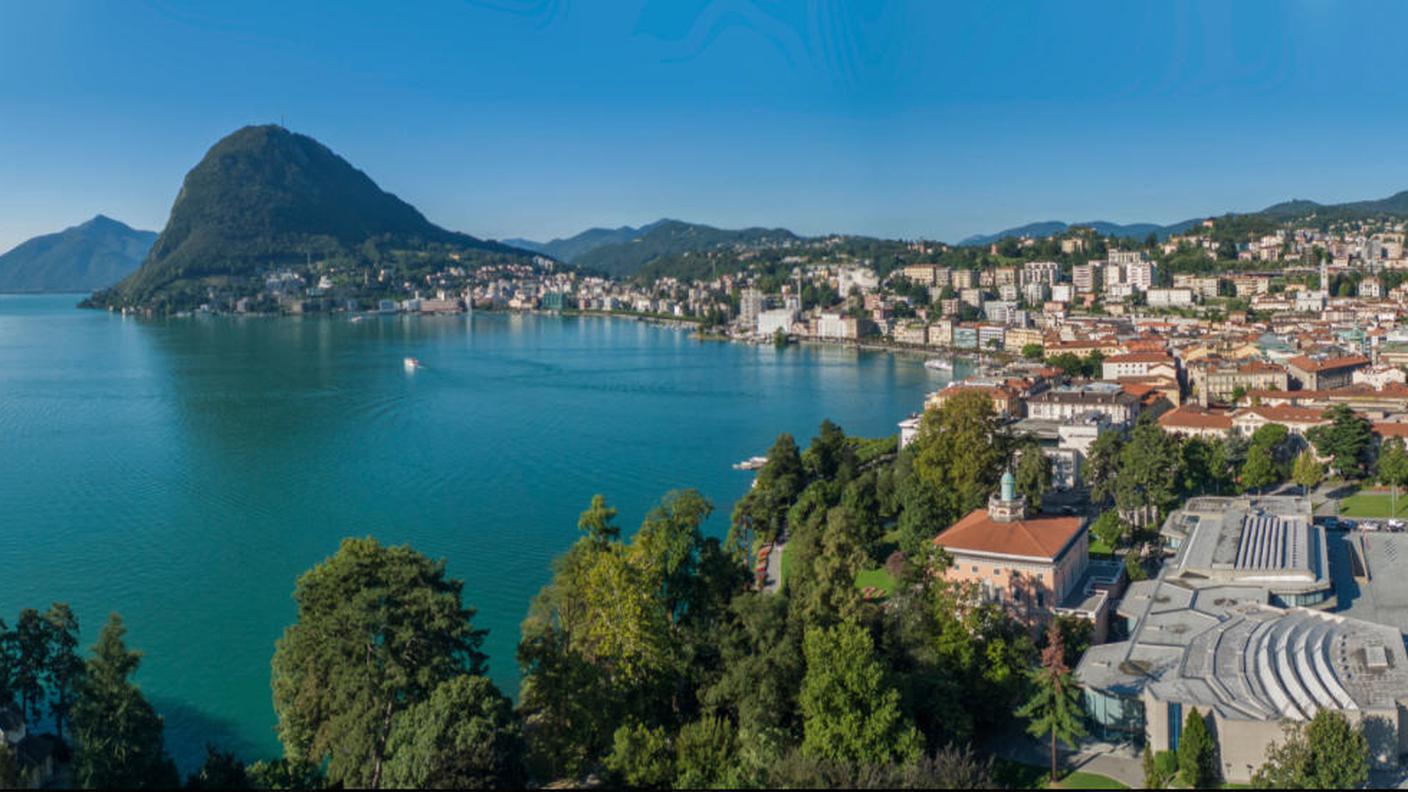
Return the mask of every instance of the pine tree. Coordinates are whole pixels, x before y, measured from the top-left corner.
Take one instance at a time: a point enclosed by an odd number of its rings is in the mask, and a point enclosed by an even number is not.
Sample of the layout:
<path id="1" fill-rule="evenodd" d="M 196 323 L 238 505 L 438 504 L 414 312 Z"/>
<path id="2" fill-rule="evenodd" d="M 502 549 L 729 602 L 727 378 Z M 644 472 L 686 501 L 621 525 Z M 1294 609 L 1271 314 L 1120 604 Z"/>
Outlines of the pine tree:
<path id="1" fill-rule="evenodd" d="M 21 715 L 36 720 L 42 717 L 45 696 L 44 680 L 48 651 L 48 626 L 37 610 L 29 607 L 21 611 L 13 633 L 14 657 L 14 692 L 18 695 Z"/>
<path id="2" fill-rule="evenodd" d="M 1214 746 L 1211 734 L 1204 718 L 1195 708 L 1191 708 L 1186 716 L 1178 747 L 1178 760 L 1180 776 L 1184 783 L 1194 788 L 1206 788 L 1214 782 L 1216 777 L 1216 769 L 1214 765 Z"/>
<path id="3" fill-rule="evenodd" d="M 87 663 L 84 682 L 73 712 L 73 735 L 76 745 L 75 772 L 78 783 L 87 788 L 170 788 L 180 783 L 176 768 L 164 750 L 162 720 L 130 679 L 140 663 L 140 653 L 128 650 L 123 640 L 126 630 L 120 617 L 112 613 L 93 649 L 93 656 Z"/>
<path id="4" fill-rule="evenodd" d="M 79 625 L 71 609 L 64 603 L 54 603 L 44 617 L 48 627 L 49 644 L 45 669 L 45 681 L 51 696 L 49 711 L 55 722 L 57 736 L 62 740 L 65 722 L 68 718 L 74 705 L 76 690 L 83 677 L 84 664 L 77 651 L 79 639 Z"/>
<path id="5" fill-rule="evenodd" d="M 1050 736 L 1050 780 L 1054 785 L 1058 776 L 1058 740 L 1073 749 L 1078 741 L 1086 733 L 1082 723 L 1082 708 L 1077 680 L 1065 662 L 1064 640 L 1054 620 L 1048 628 L 1048 643 L 1042 654 L 1042 664 L 1033 674 L 1036 689 L 1031 698 L 1016 711 L 1016 715 L 1029 721 L 1028 732 L 1035 737 Z"/>

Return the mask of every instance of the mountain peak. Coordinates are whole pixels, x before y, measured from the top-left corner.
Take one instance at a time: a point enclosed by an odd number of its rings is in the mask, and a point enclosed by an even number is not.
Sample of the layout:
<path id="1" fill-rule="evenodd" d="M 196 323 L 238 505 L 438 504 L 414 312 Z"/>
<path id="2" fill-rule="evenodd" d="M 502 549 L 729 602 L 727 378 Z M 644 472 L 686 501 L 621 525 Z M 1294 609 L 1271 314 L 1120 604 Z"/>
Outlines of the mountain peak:
<path id="1" fill-rule="evenodd" d="M 110 286 L 132 273 L 147 253 L 157 236 L 155 232 L 135 230 L 125 224 L 100 214 L 85 222 L 58 232 L 34 237 L 0 256 L 0 292 L 83 292 Z"/>
<path id="2" fill-rule="evenodd" d="M 126 224 L 100 213 L 76 227 L 84 229 L 120 229 L 131 230 L 131 227 Z"/>
<path id="3" fill-rule="evenodd" d="M 416 208 L 381 188 L 367 175 L 315 139 L 274 124 L 244 126 L 216 142 L 186 176 L 174 202 L 168 222 L 141 268 L 117 288 L 119 303 L 150 304 L 167 292 L 203 292 L 201 281 L 249 284 L 264 269 L 302 264 L 309 256 L 357 255 L 367 242 L 419 249 L 428 244 L 505 253 L 515 253 L 511 248 L 446 230 L 429 222 Z"/>

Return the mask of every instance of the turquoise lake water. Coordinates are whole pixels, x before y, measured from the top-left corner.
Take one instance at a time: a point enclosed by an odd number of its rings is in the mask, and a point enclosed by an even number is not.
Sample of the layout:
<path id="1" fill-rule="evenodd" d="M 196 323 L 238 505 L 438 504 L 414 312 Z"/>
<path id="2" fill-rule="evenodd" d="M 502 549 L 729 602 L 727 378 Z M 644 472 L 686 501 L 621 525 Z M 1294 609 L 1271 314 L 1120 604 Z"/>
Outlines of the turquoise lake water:
<path id="1" fill-rule="evenodd" d="M 923 368 L 921 358 L 820 347 L 773 348 L 691 340 L 687 331 L 620 319 L 503 315 L 302 319 L 218 318 L 147 321 L 73 308 L 77 296 L 0 296 L 0 617 L 11 623 L 19 608 L 67 600 L 80 616 L 85 651 L 110 610 L 124 615 L 131 645 L 146 653 L 138 680 L 167 720 L 167 744 L 184 768 L 199 760 L 207 740 L 249 759 L 279 755 L 268 679 L 274 642 L 296 613 L 291 595 L 297 575 L 332 553 L 343 536 L 370 535 L 447 559 L 487 636 L 493 677 L 512 696 L 519 684 L 513 649 L 530 597 L 548 580 L 551 559 L 577 539 L 576 517 L 598 491 L 621 510 L 620 524 L 632 531 L 650 506 L 670 488 L 696 486 L 716 504 L 708 530 L 722 536 L 732 504 L 747 488 L 752 476 L 729 465 L 766 450 L 778 432 L 790 431 L 805 445 L 826 416 L 854 435 L 886 435 L 945 379 Z M 417 356 L 425 368 L 408 374 L 401 361 Z"/>

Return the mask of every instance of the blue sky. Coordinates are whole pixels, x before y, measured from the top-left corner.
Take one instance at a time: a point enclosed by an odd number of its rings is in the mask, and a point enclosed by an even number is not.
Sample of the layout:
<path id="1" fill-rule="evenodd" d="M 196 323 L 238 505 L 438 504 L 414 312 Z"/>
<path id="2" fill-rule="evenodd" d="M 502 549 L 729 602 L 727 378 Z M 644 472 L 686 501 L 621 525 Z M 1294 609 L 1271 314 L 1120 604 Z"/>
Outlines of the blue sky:
<path id="1" fill-rule="evenodd" d="M 1331 2 L 844 3 L 827 0 L 480 0 L 357 3 L 0 0 L 0 249 L 102 212 L 143 228 L 161 229 L 184 174 L 218 138 L 242 125 L 280 121 L 322 141 L 441 225 L 489 238 L 567 236 L 592 225 L 636 224 L 667 216 L 724 226 L 769 225 L 811 234 L 835 231 L 950 240 L 1035 220 L 1171 221 L 1301 197 L 1327 201 L 1380 197 L 1408 188 L 1408 118 L 1401 42 L 1408 29 L 1408 4 Z"/>

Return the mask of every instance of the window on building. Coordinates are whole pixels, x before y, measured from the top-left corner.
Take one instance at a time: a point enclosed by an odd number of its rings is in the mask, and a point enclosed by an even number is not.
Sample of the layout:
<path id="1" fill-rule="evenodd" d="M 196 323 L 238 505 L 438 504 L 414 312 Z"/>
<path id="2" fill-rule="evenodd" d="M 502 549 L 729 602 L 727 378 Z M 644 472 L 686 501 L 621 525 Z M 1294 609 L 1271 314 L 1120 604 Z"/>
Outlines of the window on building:
<path id="1" fill-rule="evenodd" d="M 1183 720 L 1180 702 L 1170 702 L 1168 706 L 1168 733 L 1169 737 L 1168 744 L 1168 750 L 1177 752 L 1183 724 Z"/>
<path id="2" fill-rule="evenodd" d="M 1045 598 L 1043 592 L 1038 591 L 1036 595 L 1037 607 L 1045 607 Z"/>

